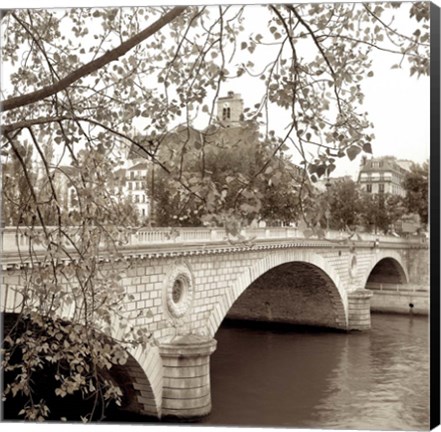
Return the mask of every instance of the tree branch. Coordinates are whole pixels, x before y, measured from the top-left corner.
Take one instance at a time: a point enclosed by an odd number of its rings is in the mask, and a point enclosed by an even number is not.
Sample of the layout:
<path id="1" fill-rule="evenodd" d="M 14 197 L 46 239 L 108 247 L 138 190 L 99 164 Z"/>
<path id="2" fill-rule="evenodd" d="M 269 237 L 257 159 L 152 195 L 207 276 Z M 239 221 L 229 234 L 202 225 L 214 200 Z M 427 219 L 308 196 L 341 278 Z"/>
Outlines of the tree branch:
<path id="1" fill-rule="evenodd" d="M 108 52 L 102 56 L 80 67 L 66 77 L 51 85 L 43 88 L 34 92 L 16 97 L 9 98 L 3 102 L 2 110 L 6 111 L 34 103 L 57 93 L 67 88 L 68 86 L 82 78 L 96 71 L 111 62 L 126 54 L 130 50 L 157 32 L 163 27 L 175 19 L 175 18 L 183 13 L 186 7 L 175 7 L 151 25 L 114 49 Z"/>

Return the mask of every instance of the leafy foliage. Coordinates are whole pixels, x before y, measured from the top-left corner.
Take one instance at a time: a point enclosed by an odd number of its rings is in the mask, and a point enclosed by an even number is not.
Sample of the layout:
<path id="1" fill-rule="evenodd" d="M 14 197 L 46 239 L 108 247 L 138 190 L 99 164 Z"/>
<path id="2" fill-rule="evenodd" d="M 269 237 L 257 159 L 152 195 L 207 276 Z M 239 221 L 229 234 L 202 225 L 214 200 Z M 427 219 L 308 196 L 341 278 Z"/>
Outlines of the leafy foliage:
<path id="1" fill-rule="evenodd" d="M 360 221 L 361 205 L 361 200 L 359 188 L 353 180 L 349 179 L 341 179 L 330 185 L 325 197 L 326 204 L 329 210 L 329 227 L 332 229 L 344 230 L 348 228 L 354 229 Z"/>
<path id="2" fill-rule="evenodd" d="M 406 212 L 403 202 L 403 198 L 397 195 L 385 194 L 373 194 L 365 193 L 362 195 L 361 206 L 361 222 L 368 230 L 372 230 L 376 233 L 379 231 L 386 233 L 393 229 L 393 226 Z"/>
<path id="3" fill-rule="evenodd" d="M 31 201 L 31 196 L 27 181 L 34 182 L 36 178 L 35 173 L 32 169 L 33 163 L 32 159 L 33 149 L 31 145 L 27 144 L 18 147 L 16 153 L 12 153 L 10 163 L 3 164 L 2 171 L 2 179 L 3 191 L 2 202 L 2 222 L 8 225 L 15 225 L 30 221 L 28 220 L 31 213 L 28 209 Z M 28 167 L 29 179 L 27 179 L 25 174 L 21 168 L 21 161 Z"/>
<path id="4" fill-rule="evenodd" d="M 274 141 L 262 139 L 258 132 L 256 122 L 249 121 L 235 127 L 225 128 L 219 125 L 212 126 L 204 131 L 197 131 L 180 127 L 177 133 L 169 136 L 167 142 L 163 141 L 157 157 L 176 173 L 174 177 L 160 171 L 149 182 L 149 194 L 154 201 L 155 221 L 157 226 L 197 226 L 207 224 L 225 226 L 228 220 L 237 217 L 249 223 L 254 219 L 264 219 L 273 223 L 280 222 L 290 223 L 296 220 L 299 210 L 300 187 L 307 181 L 306 174 L 281 155 L 272 156 L 277 145 Z M 185 189 L 182 184 L 192 186 Z M 308 187 L 303 185 L 304 193 Z"/>
<path id="5" fill-rule="evenodd" d="M 427 161 L 421 165 L 417 164 L 413 164 L 410 171 L 406 176 L 403 185 L 406 191 L 406 197 L 405 202 L 406 208 L 409 213 L 415 213 L 419 215 L 423 224 L 428 224 L 428 199 L 429 177 L 429 167 Z"/>

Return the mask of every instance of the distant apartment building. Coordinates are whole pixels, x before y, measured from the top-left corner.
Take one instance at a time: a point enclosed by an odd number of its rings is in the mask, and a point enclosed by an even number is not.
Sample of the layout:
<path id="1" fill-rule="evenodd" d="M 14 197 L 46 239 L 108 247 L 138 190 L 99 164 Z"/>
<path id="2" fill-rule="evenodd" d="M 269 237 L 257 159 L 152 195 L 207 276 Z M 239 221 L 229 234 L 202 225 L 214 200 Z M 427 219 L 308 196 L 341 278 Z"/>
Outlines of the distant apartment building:
<path id="1" fill-rule="evenodd" d="M 363 157 L 361 164 L 358 178 L 358 182 L 362 191 L 374 194 L 383 194 L 381 193 L 396 195 L 405 197 L 406 193 L 403 184 L 406 175 L 410 168 L 411 162 L 406 160 L 398 160 L 392 156 L 384 156 L 384 157 L 368 159 Z"/>
<path id="2" fill-rule="evenodd" d="M 142 221 L 149 217 L 150 204 L 147 188 L 147 181 L 149 169 L 149 163 L 144 161 L 136 163 L 125 170 L 125 182 L 124 189 L 125 195 L 129 197 L 137 210 Z"/>

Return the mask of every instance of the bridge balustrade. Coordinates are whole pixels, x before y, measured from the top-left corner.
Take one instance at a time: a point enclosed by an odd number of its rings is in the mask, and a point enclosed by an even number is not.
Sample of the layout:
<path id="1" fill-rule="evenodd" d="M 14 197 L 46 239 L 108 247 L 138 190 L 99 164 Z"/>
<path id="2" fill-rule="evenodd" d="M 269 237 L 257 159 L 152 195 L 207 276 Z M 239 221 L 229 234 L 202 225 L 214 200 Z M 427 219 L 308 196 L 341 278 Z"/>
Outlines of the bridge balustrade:
<path id="1" fill-rule="evenodd" d="M 402 292 L 429 292 L 429 286 L 421 287 L 422 286 L 417 286 L 410 284 L 405 284 L 383 283 L 378 283 L 370 282 L 366 284 L 366 289 L 374 291 L 384 291 L 391 292 L 389 291 Z"/>
<path id="2" fill-rule="evenodd" d="M 157 228 L 141 228 L 126 238 L 121 236 L 120 246 L 134 247 L 143 245 L 207 243 L 224 242 L 230 240 L 272 240 L 307 239 L 318 239 L 314 236 L 305 236 L 304 232 L 294 227 L 283 227 L 249 228 L 244 229 L 236 236 L 229 234 L 222 228 L 180 228 L 161 227 Z M 31 245 L 30 229 L 23 227 L 5 227 L 1 233 L 1 248 L 3 253 L 17 253 L 19 250 L 23 252 L 29 249 Z M 364 233 L 359 234 L 351 237 L 346 231 L 326 231 L 325 240 L 344 240 L 349 238 L 353 241 L 360 241 L 378 243 L 418 243 L 425 242 L 425 239 L 417 238 L 412 239 L 392 236 Z M 58 227 L 46 227 L 55 244 L 59 238 L 61 243 L 65 248 L 73 247 L 70 240 L 60 233 Z M 44 251 L 48 247 L 42 242 L 38 241 L 38 235 L 42 235 L 42 229 L 38 227 L 32 230 L 32 251 Z M 77 227 L 63 227 L 64 232 L 70 235 L 74 243 L 80 239 L 80 234 Z M 105 248 L 105 242 L 101 242 L 100 247 Z"/>

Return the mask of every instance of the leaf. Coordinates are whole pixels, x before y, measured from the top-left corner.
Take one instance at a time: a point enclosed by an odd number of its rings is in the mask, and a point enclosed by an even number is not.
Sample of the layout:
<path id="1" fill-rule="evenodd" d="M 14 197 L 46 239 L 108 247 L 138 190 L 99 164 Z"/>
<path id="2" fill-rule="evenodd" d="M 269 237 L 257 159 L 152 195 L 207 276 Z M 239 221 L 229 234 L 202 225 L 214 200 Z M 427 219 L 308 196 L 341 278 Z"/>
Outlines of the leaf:
<path id="1" fill-rule="evenodd" d="M 309 238 L 314 235 L 314 231 L 312 229 L 308 228 L 307 229 L 303 231 L 303 234 L 305 238 Z"/>
<path id="2" fill-rule="evenodd" d="M 363 146 L 363 151 L 366 153 L 372 154 L 372 147 L 370 143 L 364 143 Z"/>
<path id="3" fill-rule="evenodd" d="M 318 177 L 319 177 L 323 176 L 326 172 L 326 166 L 324 165 L 319 165 L 317 168 L 316 172 Z"/>
<path id="4" fill-rule="evenodd" d="M 280 183 L 281 179 L 281 171 L 277 172 L 271 177 L 272 184 L 277 187 Z"/>
<path id="5" fill-rule="evenodd" d="M 270 165 L 266 168 L 265 173 L 265 174 L 269 174 L 268 175 L 272 173 L 273 169 L 274 168 Z"/>
<path id="6" fill-rule="evenodd" d="M 347 149 L 347 155 L 348 157 L 351 161 L 354 160 L 361 151 L 361 148 L 355 145 L 352 145 L 351 147 Z"/>
<path id="7" fill-rule="evenodd" d="M 315 236 L 316 234 L 319 239 L 323 239 L 326 237 L 326 233 L 325 230 L 320 227 L 315 230 Z"/>

